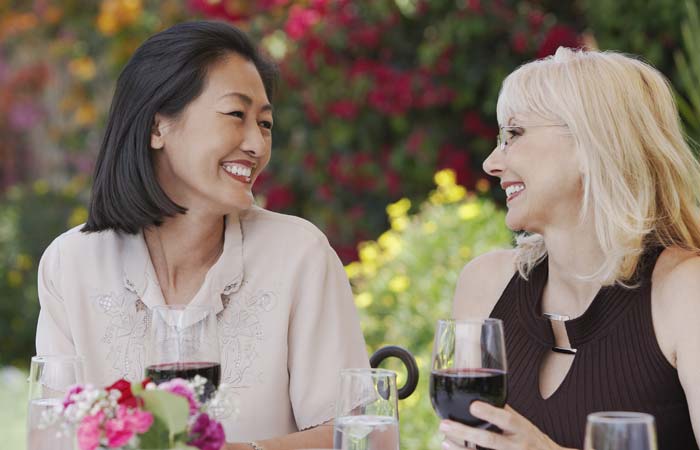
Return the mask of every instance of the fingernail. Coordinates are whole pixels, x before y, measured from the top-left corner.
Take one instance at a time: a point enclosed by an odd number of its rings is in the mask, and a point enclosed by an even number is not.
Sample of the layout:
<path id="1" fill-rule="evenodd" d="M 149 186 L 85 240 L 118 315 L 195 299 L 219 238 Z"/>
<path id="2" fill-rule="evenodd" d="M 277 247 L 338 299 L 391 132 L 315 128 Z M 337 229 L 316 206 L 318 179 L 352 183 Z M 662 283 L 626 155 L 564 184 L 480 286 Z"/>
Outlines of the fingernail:
<path id="1" fill-rule="evenodd" d="M 441 447 L 442 449 L 447 450 L 449 449 L 449 444 L 446 442 L 442 442 Z"/>

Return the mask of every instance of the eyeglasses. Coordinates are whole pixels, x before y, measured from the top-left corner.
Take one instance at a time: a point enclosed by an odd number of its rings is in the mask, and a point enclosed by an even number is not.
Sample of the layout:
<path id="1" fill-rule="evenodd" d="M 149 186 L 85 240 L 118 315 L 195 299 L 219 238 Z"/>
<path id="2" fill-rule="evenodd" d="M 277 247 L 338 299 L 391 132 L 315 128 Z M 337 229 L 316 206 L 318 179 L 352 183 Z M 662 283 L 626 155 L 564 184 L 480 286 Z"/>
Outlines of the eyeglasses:
<path id="1" fill-rule="evenodd" d="M 509 125 L 499 127 L 499 132 L 497 136 L 497 148 L 502 151 L 505 151 L 507 146 L 511 143 L 514 137 L 523 135 L 527 128 L 548 127 L 565 127 L 565 124 L 543 124 L 541 125 L 530 125 L 526 127 L 521 126 Z"/>

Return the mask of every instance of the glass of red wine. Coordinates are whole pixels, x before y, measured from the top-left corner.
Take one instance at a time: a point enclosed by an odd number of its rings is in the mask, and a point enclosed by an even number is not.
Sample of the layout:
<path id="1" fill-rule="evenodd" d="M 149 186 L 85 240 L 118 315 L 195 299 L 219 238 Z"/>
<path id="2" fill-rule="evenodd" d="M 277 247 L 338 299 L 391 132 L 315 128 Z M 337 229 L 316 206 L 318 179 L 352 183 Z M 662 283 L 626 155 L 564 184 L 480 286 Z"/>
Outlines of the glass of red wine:
<path id="1" fill-rule="evenodd" d="M 217 320 L 216 316 L 211 308 L 186 305 L 160 305 L 153 307 L 149 338 L 145 375 L 157 384 L 176 378 L 191 380 L 198 375 L 207 380 L 200 401 L 206 401 L 211 398 L 219 386 L 221 377 L 220 354 Z"/>
<path id="2" fill-rule="evenodd" d="M 441 320 L 437 323 L 432 360 L 430 383 L 430 393 L 432 405 L 440 418 L 456 421 L 472 427 L 488 428 L 490 424 L 471 415 L 469 411 L 471 403 L 478 400 L 500 407 L 505 406 L 507 393 L 506 375 L 507 371 L 505 346 L 502 321 L 497 319 L 476 319 L 472 320 Z"/>

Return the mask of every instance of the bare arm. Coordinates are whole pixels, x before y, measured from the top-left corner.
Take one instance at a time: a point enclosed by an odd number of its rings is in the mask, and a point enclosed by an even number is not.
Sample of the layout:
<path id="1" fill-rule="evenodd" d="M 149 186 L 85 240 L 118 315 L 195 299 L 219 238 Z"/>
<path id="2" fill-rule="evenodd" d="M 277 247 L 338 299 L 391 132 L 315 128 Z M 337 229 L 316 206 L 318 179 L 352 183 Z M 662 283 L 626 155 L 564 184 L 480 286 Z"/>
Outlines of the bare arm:
<path id="1" fill-rule="evenodd" d="M 691 421 L 696 441 L 700 446 L 700 351 L 700 329 L 698 325 L 700 321 L 700 257 L 695 256 L 684 260 L 673 268 L 661 281 L 663 284 L 659 291 L 664 308 L 670 316 L 661 324 L 666 330 L 660 330 L 659 337 L 668 336 L 672 337 L 674 353 L 670 358 L 678 370 L 678 375 L 687 399 Z"/>
<path id="2" fill-rule="evenodd" d="M 331 421 L 327 423 L 310 429 L 263 441 L 257 441 L 255 442 L 265 450 L 286 450 L 312 448 L 333 448 L 333 426 Z M 253 450 L 252 446 L 246 443 L 228 443 L 223 450 Z"/>
<path id="3" fill-rule="evenodd" d="M 453 317 L 457 319 L 472 318 L 484 318 L 488 317 L 515 271 L 514 260 L 515 252 L 511 250 L 496 250 L 479 256 L 468 263 L 461 271 L 455 291 L 453 303 Z"/>

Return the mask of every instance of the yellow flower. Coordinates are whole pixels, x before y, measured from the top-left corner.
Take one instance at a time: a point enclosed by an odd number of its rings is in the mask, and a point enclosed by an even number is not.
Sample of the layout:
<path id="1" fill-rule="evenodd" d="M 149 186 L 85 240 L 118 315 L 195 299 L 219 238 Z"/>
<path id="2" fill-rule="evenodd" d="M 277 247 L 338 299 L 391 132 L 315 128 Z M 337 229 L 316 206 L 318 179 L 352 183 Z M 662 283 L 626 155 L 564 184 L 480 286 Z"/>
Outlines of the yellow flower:
<path id="1" fill-rule="evenodd" d="M 397 293 L 401 293 L 406 291 L 410 285 L 410 280 L 407 276 L 403 275 L 397 275 L 392 278 L 389 282 L 388 286 L 390 291 Z"/>
<path id="2" fill-rule="evenodd" d="M 407 198 L 403 198 L 395 203 L 390 204 L 386 207 L 386 211 L 388 215 L 391 219 L 397 218 L 405 216 L 411 207 L 411 200 Z"/>
<path id="3" fill-rule="evenodd" d="M 425 234 L 433 234 L 437 229 L 437 225 L 432 221 L 428 221 L 423 224 L 422 229 Z"/>
<path id="4" fill-rule="evenodd" d="M 470 220 L 480 215 L 481 209 L 480 205 L 477 203 L 472 202 L 461 205 L 458 210 L 458 216 L 463 220 Z"/>
<path id="5" fill-rule="evenodd" d="M 22 284 L 23 278 L 22 273 L 16 270 L 11 270 L 7 272 L 7 280 L 10 287 L 18 287 Z"/>
<path id="6" fill-rule="evenodd" d="M 32 266 L 32 261 L 30 256 L 26 254 L 22 253 L 21 253 L 17 255 L 15 263 L 15 267 L 20 270 L 27 270 L 31 268 Z"/>
<path id="7" fill-rule="evenodd" d="M 68 67 L 71 74 L 77 78 L 82 81 L 88 81 L 92 80 L 95 76 L 96 72 L 96 66 L 94 62 L 91 58 L 87 57 L 83 57 L 74 59 L 69 63 Z"/>
<path id="8" fill-rule="evenodd" d="M 395 231 L 400 232 L 406 229 L 409 223 L 409 219 L 407 217 L 403 216 L 404 217 L 397 217 L 391 220 L 391 229 Z"/>
<path id="9" fill-rule="evenodd" d="M 363 309 L 368 307 L 372 304 L 373 300 L 373 298 L 371 294 L 367 292 L 363 292 L 358 294 L 355 296 L 355 303 L 358 308 Z"/>
<path id="10" fill-rule="evenodd" d="M 460 246 L 459 253 L 460 257 L 466 259 L 470 258 L 472 254 L 472 251 L 470 247 L 466 246 L 462 246 L 461 248 Z"/>
<path id="11" fill-rule="evenodd" d="M 444 194 L 446 201 L 450 203 L 454 203 L 459 201 L 463 199 L 467 194 L 467 190 L 462 186 L 458 185 L 454 185 L 446 188 Z"/>
<path id="12" fill-rule="evenodd" d="M 361 273 L 362 269 L 362 265 L 360 262 L 354 261 L 345 266 L 345 270 L 347 275 L 349 279 L 353 279 L 357 277 Z"/>
<path id="13" fill-rule="evenodd" d="M 359 244 L 359 256 L 361 262 L 375 262 L 379 255 L 379 248 L 376 242 L 372 241 L 367 241 Z"/>
<path id="14" fill-rule="evenodd" d="M 447 200 L 443 192 L 439 190 L 435 190 L 430 194 L 429 199 L 430 202 L 435 205 L 440 205 L 446 203 Z"/>
<path id="15" fill-rule="evenodd" d="M 36 194 L 40 196 L 45 195 L 49 190 L 49 184 L 44 180 L 38 180 L 33 183 L 33 189 Z"/>
<path id="16" fill-rule="evenodd" d="M 389 230 L 383 233 L 377 240 L 379 244 L 384 250 L 387 258 L 391 259 L 400 253 L 402 246 L 401 241 L 397 235 L 394 231 Z"/>
<path id="17" fill-rule="evenodd" d="M 476 183 L 476 190 L 481 193 L 485 193 L 489 191 L 490 187 L 490 183 L 488 179 L 480 178 Z"/>
<path id="18" fill-rule="evenodd" d="M 88 216 L 88 212 L 86 208 L 79 206 L 73 210 L 68 220 L 68 227 L 74 227 L 86 222 Z"/>
<path id="19" fill-rule="evenodd" d="M 73 119 L 76 124 L 80 126 L 84 126 L 93 124 L 96 119 L 97 113 L 96 109 L 92 104 L 88 103 L 84 103 L 78 107 L 74 114 Z"/>
<path id="20" fill-rule="evenodd" d="M 362 271 L 364 276 L 369 277 L 373 277 L 376 275 L 377 271 L 377 264 L 373 261 L 371 262 L 367 261 L 369 262 L 364 262 L 362 265 Z"/>
<path id="21" fill-rule="evenodd" d="M 101 12 L 97 19 L 97 28 L 103 35 L 107 36 L 111 36 L 115 34 L 118 30 L 119 24 L 115 16 L 111 13 Z"/>
<path id="22" fill-rule="evenodd" d="M 439 171 L 434 175 L 434 179 L 435 183 L 438 187 L 448 187 L 452 186 L 456 184 L 456 174 L 454 170 L 450 169 L 444 169 Z"/>

